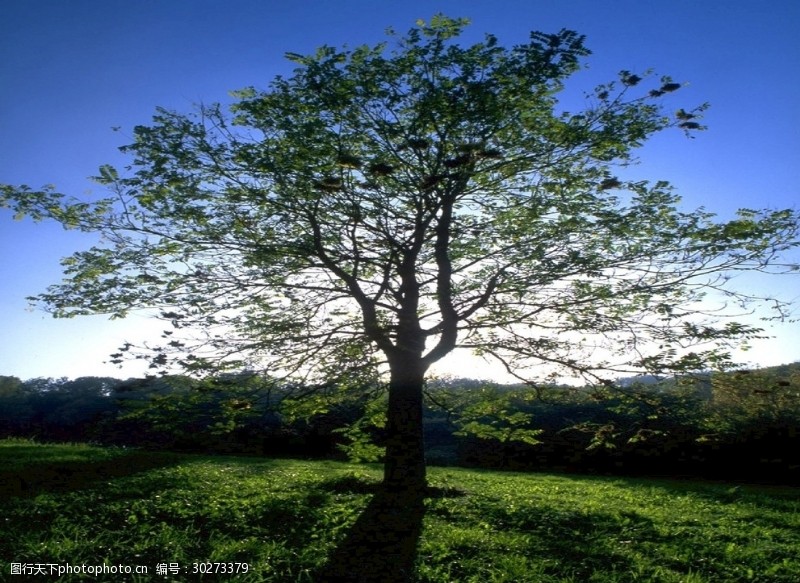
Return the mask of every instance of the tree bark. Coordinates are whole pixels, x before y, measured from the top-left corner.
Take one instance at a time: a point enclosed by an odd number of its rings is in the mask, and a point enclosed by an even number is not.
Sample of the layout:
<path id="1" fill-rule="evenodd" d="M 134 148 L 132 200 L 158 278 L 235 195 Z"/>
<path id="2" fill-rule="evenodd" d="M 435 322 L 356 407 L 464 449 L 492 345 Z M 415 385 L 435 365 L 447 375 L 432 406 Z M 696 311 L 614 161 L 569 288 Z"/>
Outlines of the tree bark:
<path id="1" fill-rule="evenodd" d="M 426 473 L 423 431 L 423 390 L 426 368 L 421 357 L 409 357 L 390 360 L 389 402 L 387 416 L 387 429 L 386 452 L 384 470 L 384 486 L 387 491 L 398 493 L 421 493 L 426 488 Z"/>

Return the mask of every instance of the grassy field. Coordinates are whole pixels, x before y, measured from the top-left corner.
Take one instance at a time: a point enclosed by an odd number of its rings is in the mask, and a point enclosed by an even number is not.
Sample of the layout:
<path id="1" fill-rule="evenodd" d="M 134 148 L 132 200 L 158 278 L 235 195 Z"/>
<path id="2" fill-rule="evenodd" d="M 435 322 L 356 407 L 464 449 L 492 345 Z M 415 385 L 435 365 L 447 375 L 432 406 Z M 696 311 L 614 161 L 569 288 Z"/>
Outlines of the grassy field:
<path id="1" fill-rule="evenodd" d="M 416 582 L 740 582 L 800 582 L 800 489 L 696 482 L 506 473 L 449 468 L 430 468 L 431 490 L 425 500 L 396 509 L 397 502 L 377 496 L 378 467 L 334 462 L 157 454 L 77 445 L 40 445 L 17 441 L 0 441 L 0 580 L 117 581 L 250 581 L 289 582 L 345 580 L 334 577 L 371 568 L 370 562 L 397 570 L 406 562 Z M 124 569 L 148 568 L 148 575 L 108 573 L 121 565 Z M 85 566 L 102 574 L 65 573 Z M 42 565 L 49 575 L 30 575 Z"/>

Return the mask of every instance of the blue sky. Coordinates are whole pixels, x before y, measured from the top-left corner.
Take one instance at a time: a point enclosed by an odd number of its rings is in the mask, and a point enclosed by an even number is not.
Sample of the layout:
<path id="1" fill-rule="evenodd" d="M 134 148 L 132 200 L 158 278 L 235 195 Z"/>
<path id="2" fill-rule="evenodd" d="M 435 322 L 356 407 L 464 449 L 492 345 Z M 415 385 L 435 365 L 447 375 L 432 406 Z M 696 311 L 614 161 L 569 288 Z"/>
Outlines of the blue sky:
<path id="1" fill-rule="evenodd" d="M 797 207 L 800 200 L 800 63 L 800 3 L 793 0 L 648 0 L 405 1 L 357 0 L 317 1 L 193 0 L 27 0 L 0 4 L 0 183 L 55 184 L 60 191 L 80 196 L 103 193 L 88 179 L 102 163 L 123 166 L 127 161 L 115 148 L 126 143 L 135 124 L 147 124 L 157 105 L 188 112 L 194 103 L 228 101 L 228 91 L 252 85 L 264 87 L 277 74 L 289 72 L 294 66 L 282 57 L 285 52 L 309 53 L 321 44 L 353 46 L 380 42 L 388 25 L 401 32 L 438 12 L 473 20 L 463 42 L 477 41 L 490 31 L 506 46 L 526 41 L 529 31 L 555 32 L 566 27 L 585 35 L 593 54 L 567 87 L 572 98 L 626 69 L 637 72 L 652 68 L 688 85 L 674 96 L 675 108 L 711 102 L 705 121 L 711 129 L 688 141 L 679 131 L 656 137 L 640 152 L 641 164 L 630 171 L 638 177 L 670 180 L 683 196 L 686 209 L 703 206 L 728 218 L 738 207 Z M 143 372 L 133 365 L 121 370 L 102 363 L 124 340 L 142 341 L 163 327 L 142 317 L 112 323 L 102 316 L 58 321 L 43 312 L 29 310 L 24 296 L 36 294 L 61 278 L 59 258 L 98 242 L 94 236 L 64 231 L 59 225 L 12 221 L 11 213 L 0 209 L 0 306 L 4 323 L 0 341 L 0 373 L 23 377 L 100 375 L 127 376 Z M 766 365 L 800 360 L 800 325 L 785 324 L 767 329 L 776 338 L 755 343 L 743 360 Z M 773 291 L 788 299 L 800 298 L 800 276 L 772 278 L 750 276 L 739 279 L 742 286 Z M 469 365 L 455 357 L 459 373 L 470 375 Z"/>

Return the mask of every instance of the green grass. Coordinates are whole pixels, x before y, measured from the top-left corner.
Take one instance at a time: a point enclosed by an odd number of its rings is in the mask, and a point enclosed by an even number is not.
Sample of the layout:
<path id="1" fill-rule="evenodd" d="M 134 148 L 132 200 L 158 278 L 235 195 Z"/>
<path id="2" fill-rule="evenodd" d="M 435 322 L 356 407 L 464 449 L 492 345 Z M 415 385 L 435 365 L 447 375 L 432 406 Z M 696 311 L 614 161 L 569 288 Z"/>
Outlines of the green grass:
<path id="1" fill-rule="evenodd" d="M 0 580 L 23 581 L 25 576 L 9 576 L 12 563 L 145 565 L 151 570 L 147 577 L 62 575 L 57 581 L 314 581 L 325 568 L 327 559 L 348 538 L 373 497 L 380 475 L 379 467 L 331 462 L 158 454 L 74 445 L 40 445 L 17 441 L 0 442 Z M 796 583 L 800 578 L 800 489 L 682 481 L 580 477 L 431 468 L 429 474 L 435 494 L 426 499 L 416 554 L 416 580 L 424 582 L 736 582 L 743 581 Z M 248 573 L 200 576 L 188 573 L 196 562 L 247 563 Z M 181 573 L 155 576 L 158 563 L 178 563 Z"/>

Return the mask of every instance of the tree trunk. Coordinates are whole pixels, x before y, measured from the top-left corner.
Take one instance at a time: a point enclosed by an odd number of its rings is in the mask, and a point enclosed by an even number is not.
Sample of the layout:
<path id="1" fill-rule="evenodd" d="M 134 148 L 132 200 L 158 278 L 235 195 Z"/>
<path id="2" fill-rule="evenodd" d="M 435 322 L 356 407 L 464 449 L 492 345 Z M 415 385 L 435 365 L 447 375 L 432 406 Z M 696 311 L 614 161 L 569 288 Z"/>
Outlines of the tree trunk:
<path id="1" fill-rule="evenodd" d="M 425 369 L 421 357 L 394 360 L 390 362 L 389 400 L 387 418 L 387 435 L 384 474 L 384 487 L 389 491 L 400 493 L 420 493 L 426 488 L 426 472 L 424 452 L 423 425 L 423 389 Z"/>

